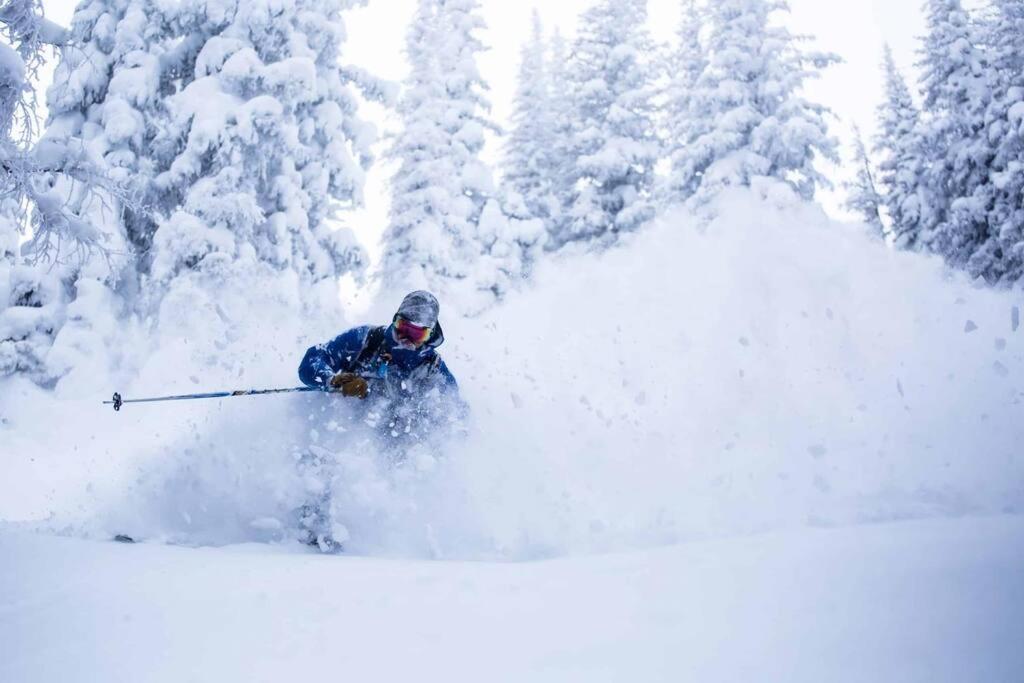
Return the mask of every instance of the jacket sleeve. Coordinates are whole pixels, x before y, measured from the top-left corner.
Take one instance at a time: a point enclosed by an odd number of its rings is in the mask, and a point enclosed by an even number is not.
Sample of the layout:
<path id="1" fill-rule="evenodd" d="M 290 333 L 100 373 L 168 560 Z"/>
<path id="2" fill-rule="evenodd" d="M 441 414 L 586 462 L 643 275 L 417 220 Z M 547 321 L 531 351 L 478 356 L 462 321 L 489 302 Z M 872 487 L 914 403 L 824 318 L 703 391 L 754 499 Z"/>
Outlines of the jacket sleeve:
<path id="1" fill-rule="evenodd" d="M 458 392 L 458 385 L 455 378 L 443 360 L 439 358 L 439 361 L 437 371 L 442 388 L 447 391 L 447 390 Z"/>
<path id="2" fill-rule="evenodd" d="M 354 370 L 358 356 L 362 349 L 370 327 L 358 327 L 349 330 L 327 343 L 314 346 L 308 349 L 299 367 L 299 378 L 306 386 L 328 390 L 330 380 L 337 372 L 346 372 Z"/>
<path id="3" fill-rule="evenodd" d="M 470 411 L 469 406 L 461 396 L 457 382 L 454 376 L 443 360 L 439 358 L 439 362 L 436 371 L 435 380 L 439 389 L 454 411 L 454 414 L 458 419 L 463 420 L 469 416 Z"/>

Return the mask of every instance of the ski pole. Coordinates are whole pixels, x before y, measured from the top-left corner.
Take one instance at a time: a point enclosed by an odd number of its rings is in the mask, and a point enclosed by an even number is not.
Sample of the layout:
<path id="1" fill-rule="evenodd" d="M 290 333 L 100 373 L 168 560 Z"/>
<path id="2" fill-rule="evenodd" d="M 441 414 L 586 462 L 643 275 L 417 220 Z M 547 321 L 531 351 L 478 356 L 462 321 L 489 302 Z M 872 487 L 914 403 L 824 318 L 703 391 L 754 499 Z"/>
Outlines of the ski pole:
<path id="1" fill-rule="evenodd" d="M 128 403 L 158 402 L 242 396 L 250 396 L 283 393 L 322 391 L 322 388 L 304 386 L 299 387 L 272 389 L 261 389 L 239 390 L 156 397 L 136 399 L 123 399 L 120 394 L 115 392 L 111 401 L 102 401 L 107 405 L 113 405 L 115 411 L 119 411 L 122 405 Z"/>

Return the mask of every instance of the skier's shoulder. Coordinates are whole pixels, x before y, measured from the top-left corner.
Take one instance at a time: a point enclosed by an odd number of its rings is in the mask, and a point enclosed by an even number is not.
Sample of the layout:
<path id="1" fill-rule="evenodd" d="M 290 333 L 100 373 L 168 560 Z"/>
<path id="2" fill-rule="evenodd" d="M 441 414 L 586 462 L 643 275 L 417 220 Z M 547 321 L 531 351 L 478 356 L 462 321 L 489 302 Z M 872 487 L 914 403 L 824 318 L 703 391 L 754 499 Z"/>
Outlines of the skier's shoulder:
<path id="1" fill-rule="evenodd" d="M 350 328 L 339 334 L 334 340 L 335 343 L 349 344 L 354 343 L 361 345 L 365 342 L 371 331 L 375 329 L 375 326 L 367 325 L 363 325 Z"/>
<path id="2" fill-rule="evenodd" d="M 363 348 L 375 326 L 364 325 L 362 326 L 356 326 L 342 332 L 327 344 L 327 349 L 332 355 L 341 356 L 349 355 L 358 353 Z"/>

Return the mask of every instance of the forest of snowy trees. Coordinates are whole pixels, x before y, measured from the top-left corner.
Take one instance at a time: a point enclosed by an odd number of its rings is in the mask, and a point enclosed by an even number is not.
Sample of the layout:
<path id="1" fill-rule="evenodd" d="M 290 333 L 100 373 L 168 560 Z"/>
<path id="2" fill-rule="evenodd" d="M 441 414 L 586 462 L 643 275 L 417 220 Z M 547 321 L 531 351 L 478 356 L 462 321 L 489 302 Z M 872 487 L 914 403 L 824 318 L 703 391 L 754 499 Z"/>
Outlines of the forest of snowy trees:
<path id="1" fill-rule="evenodd" d="M 514 110 L 506 127 L 491 119 L 487 81 L 477 65 L 487 35 L 478 0 L 420 0 L 406 35 L 407 78 L 400 85 L 383 82 L 365 65 L 348 64 L 344 12 L 367 0 L 81 0 L 67 30 L 44 20 L 40 0 L 2 0 L 0 61 L 3 185 L 0 201 L 0 375 L 22 374 L 49 388 L 73 371 L 81 358 L 102 355 L 120 329 L 155 329 L 162 324 L 215 325 L 232 315 L 227 302 L 259 298 L 258 280 L 296 308 L 324 312 L 338 305 L 337 280 L 349 272 L 396 289 L 426 287 L 457 299 L 463 315 L 484 311 L 529 277 L 533 264 L 558 250 L 608 248 L 670 205 L 702 211 L 716 193 L 729 186 L 771 186 L 808 201 L 830 184 L 822 164 L 840 160 L 828 109 L 807 98 L 804 86 L 838 57 L 804 49 L 805 37 L 786 30 L 780 0 L 681 0 L 682 16 L 674 46 L 657 46 L 647 32 L 647 0 L 597 0 L 581 15 L 573 40 L 546 32 L 538 15 L 523 45 Z M 848 206 L 893 247 L 932 253 L 990 285 L 1019 286 L 1024 269 L 1024 1 L 994 0 L 968 13 L 958 0 L 928 0 L 916 89 L 884 54 L 885 86 L 873 141 L 856 134 Z M 381 263 L 372 270 L 358 236 L 340 217 L 361 203 L 378 133 L 359 111 L 366 99 L 390 108 L 401 127 L 382 149 L 394 168 Z M 43 59 L 57 59 L 45 126 L 38 125 L 33 77 Z M 504 151 L 496 169 L 482 155 L 488 139 Z"/>

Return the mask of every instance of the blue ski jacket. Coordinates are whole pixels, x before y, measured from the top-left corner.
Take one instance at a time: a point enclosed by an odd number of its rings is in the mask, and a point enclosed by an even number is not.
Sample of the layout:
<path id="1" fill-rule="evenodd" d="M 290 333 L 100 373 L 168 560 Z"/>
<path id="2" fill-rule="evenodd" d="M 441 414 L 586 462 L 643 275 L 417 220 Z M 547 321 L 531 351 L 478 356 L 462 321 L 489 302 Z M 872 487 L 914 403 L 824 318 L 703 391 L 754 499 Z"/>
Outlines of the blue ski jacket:
<path id="1" fill-rule="evenodd" d="M 330 390 L 330 379 L 338 372 L 350 372 L 380 376 L 386 371 L 389 381 L 403 381 L 414 377 L 427 380 L 429 384 L 445 392 L 458 390 L 456 380 L 436 350 L 445 341 L 440 325 L 436 326 L 429 340 L 418 349 L 406 348 L 398 344 L 391 324 L 385 330 L 379 349 L 367 358 L 362 358 L 372 327 L 362 326 L 350 329 L 325 344 L 316 345 L 308 349 L 299 367 L 299 378 L 306 386 Z M 382 356 L 386 357 L 386 362 L 381 360 Z"/>

